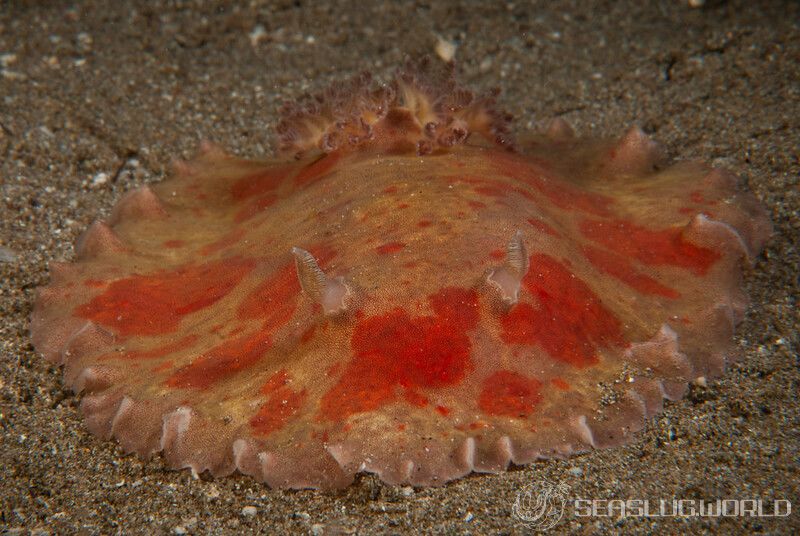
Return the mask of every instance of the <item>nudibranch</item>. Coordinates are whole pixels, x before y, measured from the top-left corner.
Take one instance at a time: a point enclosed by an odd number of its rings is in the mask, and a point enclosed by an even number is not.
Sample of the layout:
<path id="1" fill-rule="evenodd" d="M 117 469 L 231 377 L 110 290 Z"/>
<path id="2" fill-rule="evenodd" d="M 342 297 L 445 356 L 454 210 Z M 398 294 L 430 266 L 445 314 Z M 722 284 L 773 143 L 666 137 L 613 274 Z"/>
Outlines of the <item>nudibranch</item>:
<path id="1" fill-rule="evenodd" d="M 205 142 L 194 160 L 176 163 L 173 178 L 131 191 L 120 200 L 107 220 L 94 222 L 76 244 L 76 261 L 50 263 L 51 283 L 39 290 L 30 327 L 35 348 L 53 363 L 63 364 L 66 385 L 83 396 L 81 405 L 89 431 L 145 458 L 161 453 L 169 466 L 220 475 L 239 471 L 277 488 L 341 488 L 361 472 L 372 472 L 387 484 L 438 485 L 474 472 L 500 472 L 509 466 L 626 443 L 668 401 L 682 398 L 689 383 L 720 375 L 734 355 L 732 334 L 745 309 L 741 264 L 759 254 L 772 229 L 763 207 L 729 172 L 693 161 L 664 166 L 658 146 L 635 126 L 618 140 L 581 138 L 560 118 L 538 134 L 512 139 L 509 116 L 496 109 L 494 92 L 479 97 L 458 84 L 449 68 L 418 62 L 402 68 L 391 83 L 379 84 L 364 75 L 285 107 L 278 131 L 280 158 L 246 161 Z"/>

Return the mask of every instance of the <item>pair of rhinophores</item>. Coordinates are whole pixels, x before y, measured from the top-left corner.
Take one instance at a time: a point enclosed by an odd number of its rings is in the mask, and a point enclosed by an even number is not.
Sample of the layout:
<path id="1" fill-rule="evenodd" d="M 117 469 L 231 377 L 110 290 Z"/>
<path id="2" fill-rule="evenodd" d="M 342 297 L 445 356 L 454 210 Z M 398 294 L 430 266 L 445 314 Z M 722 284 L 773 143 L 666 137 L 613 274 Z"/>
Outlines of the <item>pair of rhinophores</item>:
<path id="1" fill-rule="evenodd" d="M 494 109 L 494 94 L 478 97 L 456 83 L 451 71 L 422 61 L 402 68 L 390 84 L 379 85 L 362 76 L 286 107 L 278 128 L 281 156 L 273 160 L 244 160 L 205 143 L 196 159 L 176 164 L 173 178 L 132 191 L 122 198 L 106 221 L 95 222 L 78 241 L 75 262 L 50 264 L 51 283 L 39 291 L 30 327 L 36 349 L 52 362 L 63 364 L 66 385 L 80 394 L 88 429 L 145 458 L 161 452 L 169 466 L 222 475 L 238 470 L 274 487 L 344 487 L 362 470 L 393 484 L 438 485 L 472 472 L 500 472 L 508 466 L 625 443 L 669 400 L 681 399 L 689 382 L 720 375 L 731 357 L 733 329 L 746 307 L 739 264 L 758 255 L 771 231 L 763 206 L 728 172 L 693 161 L 662 167 L 657 146 L 635 127 L 618 140 L 579 139 L 563 120 L 554 119 L 543 133 L 512 141 L 508 116 Z"/>

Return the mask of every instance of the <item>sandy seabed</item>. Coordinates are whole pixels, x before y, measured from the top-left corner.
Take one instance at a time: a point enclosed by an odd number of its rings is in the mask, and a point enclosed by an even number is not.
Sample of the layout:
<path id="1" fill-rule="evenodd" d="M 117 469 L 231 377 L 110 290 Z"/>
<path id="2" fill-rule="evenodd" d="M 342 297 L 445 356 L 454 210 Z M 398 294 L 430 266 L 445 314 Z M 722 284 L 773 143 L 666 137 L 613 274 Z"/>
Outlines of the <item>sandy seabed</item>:
<path id="1" fill-rule="evenodd" d="M 699 9 L 673 0 L 658 2 L 248 2 L 169 2 L 0 2 L 0 435 L 0 529 L 9 534 L 397 533 L 524 534 L 532 530 L 511 513 L 517 495 L 533 482 L 563 482 L 571 499 L 668 500 L 762 499 L 766 511 L 777 501 L 791 501 L 796 511 L 787 517 L 704 517 L 582 516 L 571 500 L 550 533 L 700 534 L 790 534 L 800 530 L 798 392 L 798 279 L 800 100 L 800 4 L 792 2 L 709 1 Z M 270 155 L 278 106 L 284 101 L 365 69 L 385 78 L 407 57 L 433 53 L 438 37 L 455 43 L 463 81 L 476 88 L 502 87 L 501 104 L 514 114 L 518 131 L 530 128 L 555 115 L 566 118 L 581 134 L 614 135 L 636 122 L 678 159 L 699 158 L 733 169 L 768 207 L 776 233 L 745 281 L 753 304 L 736 335 L 743 358 L 720 380 L 692 389 L 686 399 L 672 404 L 626 447 L 590 453 L 564 461 L 545 461 L 497 475 L 474 475 L 435 489 L 394 488 L 366 475 L 341 492 L 275 491 L 239 475 L 217 480 L 164 469 L 160 457 L 145 463 L 88 434 L 81 423 L 78 398 L 63 389 L 59 370 L 32 351 L 27 326 L 35 288 L 47 282 L 47 262 L 73 258 L 73 240 L 127 190 L 164 178 L 170 157 L 191 155 L 201 139 L 210 138 L 242 156 Z"/>

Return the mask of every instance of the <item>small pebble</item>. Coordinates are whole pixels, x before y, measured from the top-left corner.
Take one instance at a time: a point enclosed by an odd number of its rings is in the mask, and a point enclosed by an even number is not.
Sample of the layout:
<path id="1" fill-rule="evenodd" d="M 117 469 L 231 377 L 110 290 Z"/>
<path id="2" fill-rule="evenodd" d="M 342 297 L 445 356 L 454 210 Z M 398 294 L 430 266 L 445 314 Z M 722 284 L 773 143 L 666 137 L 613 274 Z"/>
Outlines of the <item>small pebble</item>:
<path id="1" fill-rule="evenodd" d="M 445 62 L 451 62 L 453 59 L 457 50 L 457 46 L 454 42 L 446 40 L 440 36 L 437 36 L 437 42 L 435 46 L 435 51 L 438 56 Z"/>
<path id="2" fill-rule="evenodd" d="M 568 472 L 575 476 L 581 476 L 583 473 L 583 469 L 579 467 L 572 467 L 568 469 Z"/>
<path id="3" fill-rule="evenodd" d="M 244 508 L 243 506 L 241 513 L 245 516 L 250 517 L 254 517 L 257 513 L 257 508 L 254 506 L 245 506 Z"/>
<path id="4" fill-rule="evenodd" d="M 27 78 L 25 74 L 5 69 L 1 70 L 3 78 L 11 80 L 23 80 Z"/>
<path id="5" fill-rule="evenodd" d="M 17 60 L 17 55 L 12 53 L 5 53 L 0 55 L 0 67 L 6 68 Z"/>
<path id="6" fill-rule="evenodd" d="M 705 388 L 708 387 L 707 381 L 705 377 L 703 376 L 699 376 L 701 377 L 698 377 L 693 380 L 693 384 L 699 387 Z"/>
<path id="7" fill-rule="evenodd" d="M 220 493 L 217 487 L 213 485 L 212 485 L 207 489 L 206 493 L 206 497 L 209 499 L 215 499 L 219 497 Z"/>
<path id="8" fill-rule="evenodd" d="M 78 46 L 84 50 L 90 50 L 93 42 L 92 36 L 85 32 L 82 32 L 77 35 Z"/>
<path id="9" fill-rule="evenodd" d="M 324 535 L 325 525 L 317 523 L 318 524 L 313 524 L 311 527 L 311 531 L 314 536 L 321 536 L 323 533 Z"/>
<path id="10" fill-rule="evenodd" d="M 256 47 L 260 42 L 268 37 L 267 33 L 264 26 L 258 23 L 248 35 L 252 47 Z"/>
<path id="11" fill-rule="evenodd" d="M 0 262 L 11 263 L 17 261 L 17 254 L 10 249 L 2 246 L 0 246 Z"/>
<path id="12" fill-rule="evenodd" d="M 92 178 L 91 185 L 93 186 L 97 186 L 105 184 L 108 180 L 109 178 L 108 174 L 102 172 L 97 174 Z"/>

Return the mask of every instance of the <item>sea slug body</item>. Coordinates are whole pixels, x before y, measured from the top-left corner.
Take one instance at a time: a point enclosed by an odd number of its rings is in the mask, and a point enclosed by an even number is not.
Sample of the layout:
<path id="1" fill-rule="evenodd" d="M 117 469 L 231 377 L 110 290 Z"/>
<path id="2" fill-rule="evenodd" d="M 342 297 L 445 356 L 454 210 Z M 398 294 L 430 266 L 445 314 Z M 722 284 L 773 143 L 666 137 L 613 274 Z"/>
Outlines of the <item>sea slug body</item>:
<path id="1" fill-rule="evenodd" d="M 39 291 L 30 326 L 35 347 L 50 361 L 64 365 L 65 384 L 83 395 L 82 408 L 90 431 L 146 458 L 161 452 L 170 466 L 223 476 L 237 470 L 278 488 L 340 488 L 363 470 L 393 484 L 439 485 L 472 472 L 498 472 L 510 465 L 623 444 L 671 399 L 681 399 L 690 381 L 720 376 L 730 358 L 733 330 L 745 310 L 740 264 L 757 256 L 772 231 L 763 206 L 727 172 L 695 161 L 665 166 L 657 145 L 635 126 L 616 140 L 580 138 L 562 119 L 553 120 L 544 131 L 515 142 L 508 116 L 495 108 L 495 92 L 479 97 L 459 85 L 449 69 L 423 61 L 404 66 L 391 84 L 377 84 L 365 75 L 287 107 L 279 127 L 280 158 L 246 161 L 206 142 L 194 160 L 176 163 L 173 178 L 127 193 L 106 220 L 94 223 L 77 243 L 75 262 L 50 264 L 51 282 Z"/>

